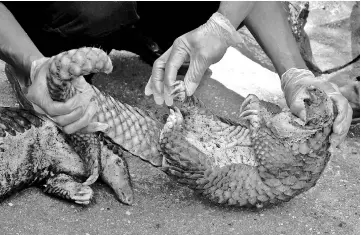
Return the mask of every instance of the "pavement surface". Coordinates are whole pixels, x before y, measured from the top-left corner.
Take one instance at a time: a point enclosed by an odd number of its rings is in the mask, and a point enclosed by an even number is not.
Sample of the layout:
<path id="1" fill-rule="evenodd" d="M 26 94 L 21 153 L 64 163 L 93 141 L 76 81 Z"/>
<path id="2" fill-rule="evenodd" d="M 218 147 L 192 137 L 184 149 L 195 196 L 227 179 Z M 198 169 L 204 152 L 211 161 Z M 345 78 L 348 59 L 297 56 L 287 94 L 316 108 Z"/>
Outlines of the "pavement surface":
<path id="1" fill-rule="evenodd" d="M 112 192 L 104 183 L 98 182 L 93 185 L 94 193 L 94 200 L 89 206 L 83 207 L 47 195 L 35 187 L 28 188 L 11 196 L 0 203 L 0 234 L 134 234 L 240 234 L 244 235 L 283 234 L 339 234 L 352 235 L 360 233 L 360 144 L 359 125 L 355 125 L 351 129 L 344 145 L 332 157 L 323 175 L 314 188 L 288 202 L 276 207 L 256 211 L 238 208 L 223 207 L 211 204 L 197 196 L 193 191 L 172 181 L 163 173 L 135 157 L 127 156 L 135 194 L 135 203 L 132 207 L 124 205 L 117 201 Z M 227 66 L 213 66 L 214 76 L 210 79 L 203 81 L 196 93 L 213 111 L 223 116 L 235 118 L 239 115 L 239 106 L 247 93 L 255 93 L 262 98 L 282 104 L 282 99 L 277 91 L 275 74 L 268 70 L 264 70 L 252 61 L 230 49 L 221 63 L 226 61 Z M 94 77 L 94 85 L 118 99 L 126 103 L 151 110 L 161 121 L 168 110 L 164 107 L 156 106 L 151 97 L 144 97 L 144 88 L 151 72 L 151 67 L 139 60 L 136 55 L 124 52 L 113 51 L 114 72 L 108 76 L 101 75 Z M 16 101 L 3 72 L 4 63 L 0 60 L 0 105 L 5 106 L 16 106 Z M 319 52 L 314 56 L 321 66 L 328 66 Z M 322 12 L 322 7 L 330 5 L 318 3 L 313 7 Z M 334 57 L 345 59 L 349 54 L 337 53 Z M 338 6 L 338 9 L 349 9 L 349 18 L 353 5 L 349 3 L 350 7 Z M 235 82 L 229 76 L 242 77 Z M 269 92 L 266 87 L 274 87 L 274 92 Z M 312 39 L 310 44 L 315 45 L 316 40 Z M 315 22 L 313 27 L 320 27 Z M 245 66 L 240 69 L 239 63 Z M 338 38 L 338 33 L 333 38 Z M 230 65 L 232 60 L 235 65 Z M 352 53 L 351 49 L 346 53 Z"/>

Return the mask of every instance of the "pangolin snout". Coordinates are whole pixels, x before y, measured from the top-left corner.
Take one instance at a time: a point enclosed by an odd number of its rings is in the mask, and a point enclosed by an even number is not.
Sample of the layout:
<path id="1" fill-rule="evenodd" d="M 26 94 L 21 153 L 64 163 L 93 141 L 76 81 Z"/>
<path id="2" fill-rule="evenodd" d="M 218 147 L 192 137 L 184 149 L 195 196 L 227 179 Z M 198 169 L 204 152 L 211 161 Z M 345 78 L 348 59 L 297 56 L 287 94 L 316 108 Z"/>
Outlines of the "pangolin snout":
<path id="1" fill-rule="evenodd" d="M 134 201 L 134 197 L 133 192 L 130 188 L 128 191 L 127 189 L 125 193 L 123 188 L 122 192 L 116 193 L 118 198 L 118 200 L 127 205 L 132 205 Z"/>

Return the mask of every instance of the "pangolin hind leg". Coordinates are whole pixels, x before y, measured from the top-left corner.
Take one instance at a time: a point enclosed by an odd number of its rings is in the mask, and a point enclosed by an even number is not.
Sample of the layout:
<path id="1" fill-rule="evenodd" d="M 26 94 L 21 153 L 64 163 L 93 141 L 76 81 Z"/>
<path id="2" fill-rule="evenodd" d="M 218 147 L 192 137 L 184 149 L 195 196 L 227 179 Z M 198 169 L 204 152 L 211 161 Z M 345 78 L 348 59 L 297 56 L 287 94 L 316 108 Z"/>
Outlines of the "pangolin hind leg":
<path id="1" fill-rule="evenodd" d="M 47 179 L 45 183 L 42 187 L 43 187 L 44 192 L 61 198 L 73 201 L 78 204 L 82 204 L 85 205 L 89 204 L 93 196 L 93 191 L 90 187 L 76 181 L 73 177 L 66 174 L 58 174 Z"/>
<path id="2" fill-rule="evenodd" d="M 198 149 L 187 141 L 184 137 L 181 132 L 183 127 L 183 119 L 182 115 L 180 111 L 176 106 L 173 111 L 171 108 L 166 124 L 165 124 L 160 137 L 161 148 L 163 152 L 163 169 L 167 172 L 177 177 L 182 181 L 182 178 L 186 178 L 190 175 L 185 171 L 192 171 L 196 172 L 205 170 L 207 165 L 206 160 L 206 156 Z"/>
<path id="3" fill-rule="evenodd" d="M 133 191 L 127 163 L 123 155 L 123 151 L 118 145 L 114 145 L 111 149 L 108 147 L 112 145 L 106 145 L 102 145 L 101 164 L 102 167 L 100 176 L 103 181 L 112 188 L 116 195 L 118 200 L 128 205 L 133 204 L 134 199 L 134 195 Z"/>

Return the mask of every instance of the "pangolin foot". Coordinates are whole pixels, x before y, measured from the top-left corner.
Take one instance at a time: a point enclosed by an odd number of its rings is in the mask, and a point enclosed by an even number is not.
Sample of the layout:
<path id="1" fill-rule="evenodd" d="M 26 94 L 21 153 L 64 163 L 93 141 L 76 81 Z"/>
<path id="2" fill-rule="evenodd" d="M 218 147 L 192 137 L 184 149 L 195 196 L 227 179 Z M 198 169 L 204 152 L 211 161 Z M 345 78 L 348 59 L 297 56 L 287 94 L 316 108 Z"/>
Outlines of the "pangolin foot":
<path id="1" fill-rule="evenodd" d="M 180 131 L 182 127 L 183 119 L 183 117 L 179 108 L 177 107 L 173 107 L 173 109 L 170 109 L 170 114 L 167 119 L 166 124 L 165 124 L 163 129 L 163 133 L 165 132 Z"/>
<path id="2" fill-rule="evenodd" d="M 74 202 L 78 204 L 87 205 L 89 204 L 91 199 L 92 199 L 93 193 L 92 189 L 88 186 L 78 185 L 77 186 L 74 190 L 70 192 L 70 199 L 73 200 L 74 200 Z"/>
<path id="3" fill-rule="evenodd" d="M 183 102 L 186 98 L 186 92 L 184 82 L 180 80 L 177 80 L 173 85 L 173 89 L 171 93 L 172 98 L 176 101 Z"/>
<path id="4" fill-rule="evenodd" d="M 246 127 L 239 125 L 241 126 L 230 126 L 225 128 L 217 127 L 213 129 L 215 133 L 216 132 L 223 135 L 227 136 L 225 148 L 226 149 L 231 148 L 237 146 L 250 146 L 251 144 L 249 141 L 248 137 L 249 133 L 250 132 L 248 128 L 244 128 Z"/>
<path id="5" fill-rule="evenodd" d="M 248 95 L 242 104 L 240 108 L 240 113 L 241 111 L 240 117 L 241 119 L 248 120 L 250 124 L 250 128 L 253 137 L 256 134 L 260 127 L 261 122 L 260 109 L 260 101 L 258 97 L 254 95 L 250 94 L 252 95 Z"/>
<path id="6" fill-rule="evenodd" d="M 76 182 L 70 175 L 61 174 L 54 177 L 48 179 L 44 187 L 44 192 L 50 194 L 55 195 L 62 198 L 73 201 L 78 204 L 86 205 L 89 204 L 93 196 L 93 190 L 89 186 L 85 186 L 80 183 Z"/>
<path id="7" fill-rule="evenodd" d="M 227 137 L 229 141 L 227 145 L 226 144 L 226 148 L 231 148 L 237 146 L 250 146 L 250 143 L 248 143 L 247 138 L 249 133 L 249 129 L 242 126 L 237 126 L 234 130 L 230 132 L 230 133 Z M 249 144 L 246 144 L 247 143 Z"/>

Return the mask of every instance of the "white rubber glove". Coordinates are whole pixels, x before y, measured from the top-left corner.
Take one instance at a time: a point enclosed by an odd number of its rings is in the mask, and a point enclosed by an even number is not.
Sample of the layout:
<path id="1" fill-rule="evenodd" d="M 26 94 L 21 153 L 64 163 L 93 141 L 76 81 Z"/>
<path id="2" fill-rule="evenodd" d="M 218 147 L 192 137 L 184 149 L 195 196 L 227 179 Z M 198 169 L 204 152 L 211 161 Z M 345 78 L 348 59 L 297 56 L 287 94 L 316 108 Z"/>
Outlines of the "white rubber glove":
<path id="1" fill-rule="evenodd" d="M 49 58 L 42 58 L 32 62 L 30 75 L 31 85 L 26 89 L 25 94 L 26 98 L 33 103 L 34 109 L 38 112 L 46 115 L 62 128 L 64 132 L 70 134 L 79 131 L 88 133 L 98 131 L 103 131 L 108 128 L 108 124 L 96 123 L 98 122 L 91 123 L 97 111 L 97 105 L 95 100 L 92 100 L 94 93 L 90 85 L 86 82 L 84 78 L 80 79 L 76 79 L 76 83 L 73 84 L 77 90 L 83 92 L 74 96 L 66 102 L 58 102 L 52 100 L 48 91 L 46 77 L 49 70 Z"/>
<path id="2" fill-rule="evenodd" d="M 176 80 L 178 70 L 184 62 L 190 62 L 189 68 L 184 79 L 187 95 L 190 96 L 194 93 L 209 66 L 220 61 L 229 46 L 234 46 L 239 40 L 240 35 L 232 25 L 227 18 L 218 12 L 213 14 L 211 18 L 203 25 L 194 30 L 183 35 L 175 40 L 172 47 L 167 50 L 161 57 L 156 60 L 153 66 L 152 74 L 145 89 L 145 94 L 148 96 L 153 94 L 156 103 L 162 105 L 164 101 L 169 106 L 173 104 L 173 99 L 170 94 L 172 90 L 172 86 Z"/>
<path id="3" fill-rule="evenodd" d="M 333 125 L 333 133 L 331 136 L 331 145 L 335 147 L 339 146 L 345 139 L 351 124 L 352 118 L 352 109 L 348 101 L 340 92 L 336 85 L 320 78 L 316 78 L 310 70 L 292 68 L 284 73 L 281 78 L 281 84 L 287 104 L 293 114 L 305 121 L 306 117 L 306 112 L 303 101 L 306 98 L 305 93 L 306 87 L 312 85 L 324 91 L 329 96 L 336 106 L 338 110 L 338 114 Z"/>

